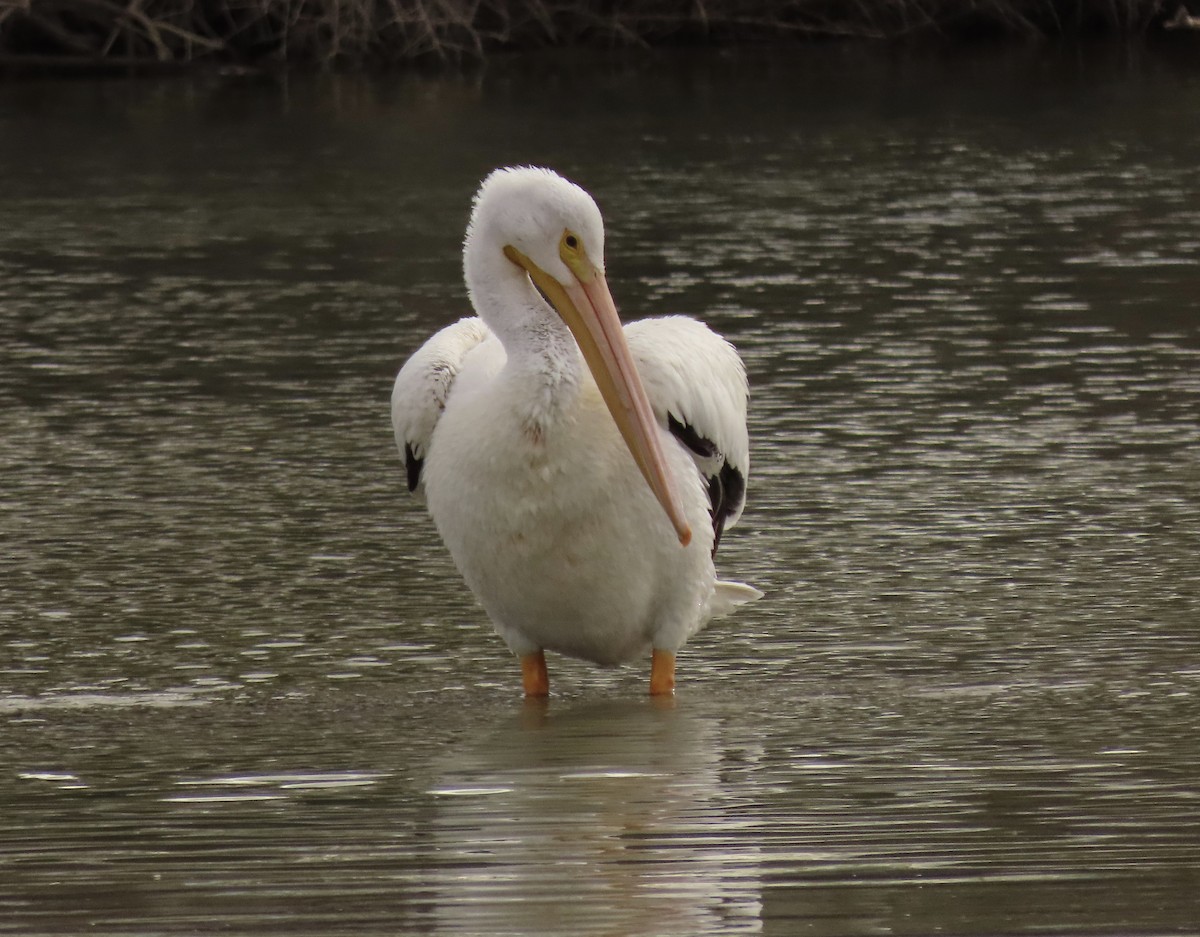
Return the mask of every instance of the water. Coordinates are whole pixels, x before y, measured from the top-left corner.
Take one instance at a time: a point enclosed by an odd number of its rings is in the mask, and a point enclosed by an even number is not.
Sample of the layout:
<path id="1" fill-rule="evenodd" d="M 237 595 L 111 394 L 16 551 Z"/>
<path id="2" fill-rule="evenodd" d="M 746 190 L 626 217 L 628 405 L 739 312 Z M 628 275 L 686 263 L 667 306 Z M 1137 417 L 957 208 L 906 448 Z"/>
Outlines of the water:
<path id="1" fill-rule="evenodd" d="M 503 64 L 479 78 L 287 82 L 35 83 L 0 85 L 0 471 L 0 933 L 37 934 L 813 934 L 1175 933 L 1200 931 L 1200 324 L 1196 304 L 1200 250 L 1200 78 L 1162 54 L 1033 52 L 913 61 L 826 50 L 798 65 L 753 50 L 727 57 Z M 645 667 L 606 671 L 552 658 L 549 705 L 522 704 L 516 667 L 476 610 L 422 512 L 408 501 L 387 420 L 389 382 L 408 351 L 466 309 L 457 251 L 474 185 L 494 164 L 551 163 L 591 188 L 607 215 L 609 278 L 625 316 L 679 311 L 700 315 L 739 344 L 753 380 L 751 504 L 719 555 L 721 571 L 760 586 L 768 598 L 697 637 L 681 657 L 675 706 L 645 700 Z"/>

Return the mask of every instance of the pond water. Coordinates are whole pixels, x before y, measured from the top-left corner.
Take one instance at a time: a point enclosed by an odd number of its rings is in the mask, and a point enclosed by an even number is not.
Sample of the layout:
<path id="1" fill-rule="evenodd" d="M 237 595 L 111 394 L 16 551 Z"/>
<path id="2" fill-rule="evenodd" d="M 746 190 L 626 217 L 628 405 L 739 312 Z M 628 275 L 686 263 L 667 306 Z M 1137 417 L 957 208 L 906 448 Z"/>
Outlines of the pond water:
<path id="1" fill-rule="evenodd" d="M 754 49 L 711 57 L 543 58 L 455 78 L 6 83 L 0 93 L 0 934 L 774 934 L 1200 933 L 1200 73 L 1162 51 L 980 52 L 950 59 L 812 50 L 786 58 Z M 408 499 L 387 416 L 391 379 L 407 353 L 467 309 L 458 251 L 473 189 L 491 167 L 524 162 L 553 165 L 591 190 L 607 215 L 609 281 L 626 318 L 676 311 L 701 316 L 739 345 L 751 373 L 753 461 L 748 511 L 717 557 L 722 574 L 758 585 L 767 598 L 704 631 L 681 654 L 675 704 L 648 701 L 645 666 L 609 671 L 552 658 L 553 696 L 545 706 L 522 703 L 518 669 L 467 594 L 424 512 Z"/>

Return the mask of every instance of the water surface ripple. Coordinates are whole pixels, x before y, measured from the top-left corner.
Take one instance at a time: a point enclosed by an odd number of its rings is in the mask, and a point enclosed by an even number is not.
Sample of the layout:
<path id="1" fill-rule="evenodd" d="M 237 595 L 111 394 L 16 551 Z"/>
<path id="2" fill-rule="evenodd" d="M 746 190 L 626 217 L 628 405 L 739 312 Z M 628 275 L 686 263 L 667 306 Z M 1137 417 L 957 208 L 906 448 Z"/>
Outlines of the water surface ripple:
<path id="1" fill-rule="evenodd" d="M 1200 80 L 1163 59 L 1034 53 L 946 62 L 883 60 L 826 49 L 811 66 L 762 56 L 593 64 L 587 81 L 555 62 L 501 67 L 480 78 L 230 85 L 207 81 L 0 85 L 0 311 L 0 897 L 0 934 L 660 934 L 1195 933 L 1200 924 L 1200 334 L 1195 287 L 1200 245 L 1200 123 Z M 473 185 L 493 164 L 551 162 L 591 188 L 609 217 L 608 276 L 626 317 L 666 311 L 702 315 L 741 348 L 753 381 L 751 506 L 718 557 L 724 574 L 758 584 L 768 598 L 697 637 L 683 654 L 675 705 L 646 701 L 641 667 L 606 672 L 555 659 L 549 705 L 522 705 L 515 667 L 461 585 L 428 520 L 408 501 L 386 414 L 392 374 L 412 347 L 466 309 L 457 251 Z"/>

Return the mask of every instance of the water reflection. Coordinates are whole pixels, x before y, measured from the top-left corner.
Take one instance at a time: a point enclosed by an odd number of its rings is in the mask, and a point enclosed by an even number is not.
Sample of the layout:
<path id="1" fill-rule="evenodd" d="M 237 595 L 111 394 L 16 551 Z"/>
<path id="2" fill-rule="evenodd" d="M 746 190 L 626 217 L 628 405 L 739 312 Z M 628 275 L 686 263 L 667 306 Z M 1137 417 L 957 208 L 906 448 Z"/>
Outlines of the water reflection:
<path id="1" fill-rule="evenodd" d="M 439 933 L 689 934 L 758 931 L 760 906 L 758 825 L 748 806 L 723 780 L 725 752 L 716 721 L 684 709 L 643 703 L 582 703 L 561 711 L 532 706 L 519 717 L 484 729 L 435 763 L 434 805 L 428 833 L 428 859 Z"/>

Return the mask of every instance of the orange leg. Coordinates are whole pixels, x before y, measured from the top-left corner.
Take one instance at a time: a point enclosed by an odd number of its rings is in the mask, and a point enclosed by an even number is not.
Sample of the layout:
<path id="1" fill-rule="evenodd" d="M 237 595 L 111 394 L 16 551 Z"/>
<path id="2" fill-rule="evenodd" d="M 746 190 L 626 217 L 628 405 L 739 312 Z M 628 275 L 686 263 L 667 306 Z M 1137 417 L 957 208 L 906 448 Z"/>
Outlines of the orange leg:
<path id="1" fill-rule="evenodd" d="M 652 658 L 650 684 L 650 694 L 656 696 L 673 694 L 675 685 L 675 678 L 674 674 L 676 655 L 672 652 L 654 648 L 652 652 Z"/>
<path id="2" fill-rule="evenodd" d="M 549 695 L 549 683 L 544 651 L 539 650 L 532 653 L 524 655 L 520 658 L 523 680 L 525 697 L 545 697 Z"/>

